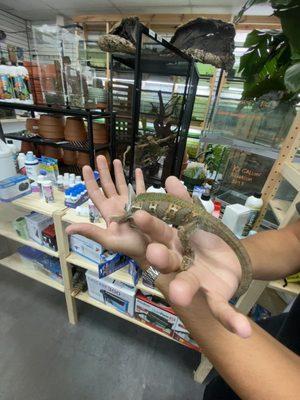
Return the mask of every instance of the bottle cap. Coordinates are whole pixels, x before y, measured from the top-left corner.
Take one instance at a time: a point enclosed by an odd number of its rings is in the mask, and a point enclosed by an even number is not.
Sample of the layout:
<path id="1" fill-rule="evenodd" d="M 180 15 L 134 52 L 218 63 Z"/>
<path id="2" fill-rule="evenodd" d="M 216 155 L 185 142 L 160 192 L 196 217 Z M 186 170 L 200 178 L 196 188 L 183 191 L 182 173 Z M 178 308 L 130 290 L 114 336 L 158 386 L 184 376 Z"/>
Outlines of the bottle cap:
<path id="1" fill-rule="evenodd" d="M 254 192 L 253 195 L 254 197 L 260 199 L 262 195 L 262 193 L 256 192 Z"/>
<path id="2" fill-rule="evenodd" d="M 202 193 L 204 194 L 201 195 L 201 199 L 205 201 L 209 201 L 210 199 L 210 195 Z"/>
<path id="3" fill-rule="evenodd" d="M 161 185 L 157 183 L 154 183 L 153 186 L 155 189 L 160 189 L 161 187 Z"/>
<path id="4" fill-rule="evenodd" d="M 47 172 L 45 170 L 41 169 L 39 172 L 40 175 L 45 176 L 47 175 Z"/>

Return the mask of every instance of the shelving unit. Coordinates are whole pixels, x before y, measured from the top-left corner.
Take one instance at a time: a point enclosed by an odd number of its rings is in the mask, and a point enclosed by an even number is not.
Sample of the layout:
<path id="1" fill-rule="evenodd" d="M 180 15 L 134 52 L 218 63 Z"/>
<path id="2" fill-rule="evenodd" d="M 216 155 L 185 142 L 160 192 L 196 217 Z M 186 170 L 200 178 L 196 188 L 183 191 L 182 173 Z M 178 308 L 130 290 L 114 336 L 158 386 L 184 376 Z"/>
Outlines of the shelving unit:
<path id="1" fill-rule="evenodd" d="M 25 260 L 18 254 L 14 254 L 0 260 L 0 265 L 8 268 L 12 270 L 28 277 L 39 282 L 51 287 L 61 292 L 64 292 L 64 285 L 51 278 L 39 271 L 35 269 L 34 264 L 27 259 Z"/>
<path id="2" fill-rule="evenodd" d="M 86 119 L 87 123 L 87 142 L 83 144 L 78 142 L 58 141 L 50 140 L 36 136 L 25 135 L 23 131 L 9 133 L 4 135 L 2 130 L 0 127 L 0 139 L 5 140 L 7 138 L 34 143 L 36 145 L 46 145 L 72 151 L 78 151 L 88 153 L 91 167 L 95 169 L 95 153 L 104 149 L 109 149 L 111 160 L 115 158 L 115 112 L 106 112 L 95 110 L 86 110 L 78 108 L 47 106 L 16 103 L 0 101 L 0 109 L 9 109 L 29 111 L 34 118 L 36 112 L 41 113 L 51 113 L 61 115 L 79 117 Z M 110 138 L 110 143 L 103 145 L 94 145 L 93 126 L 93 121 L 98 118 L 105 118 L 109 120 Z"/>
<path id="3" fill-rule="evenodd" d="M 27 240 L 19 236 L 13 229 L 10 223 L 0 222 L 0 235 L 7 238 L 22 244 L 25 245 L 29 246 L 45 253 L 49 255 L 54 257 L 59 258 L 59 256 L 58 252 L 54 251 L 51 249 L 32 240 Z"/>

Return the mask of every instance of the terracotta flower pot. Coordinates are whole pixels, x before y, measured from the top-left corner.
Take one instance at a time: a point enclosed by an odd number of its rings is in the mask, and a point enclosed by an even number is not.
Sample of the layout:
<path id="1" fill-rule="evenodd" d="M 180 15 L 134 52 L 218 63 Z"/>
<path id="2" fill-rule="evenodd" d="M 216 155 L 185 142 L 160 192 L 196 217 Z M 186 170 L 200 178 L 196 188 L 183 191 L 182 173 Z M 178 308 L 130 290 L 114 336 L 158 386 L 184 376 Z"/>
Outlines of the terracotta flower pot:
<path id="1" fill-rule="evenodd" d="M 69 165 L 76 165 L 76 152 L 69 150 L 64 150 L 63 153 L 63 158 L 64 164 Z"/>
<path id="2" fill-rule="evenodd" d="M 26 130 L 32 133 L 39 134 L 39 124 L 40 120 L 37 118 L 27 118 L 26 123 Z"/>
<path id="3" fill-rule="evenodd" d="M 61 116 L 52 115 L 44 114 L 46 115 L 41 115 L 40 120 L 40 126 L 39 133 L 42 137 L 54 140 L 60 140 L 64 139 L 64 118 Z"/>
<path id="4" fill-rule="evenodd" d="M 85 142 L 87 139 L 87 135 L 83 119 L 78 117 L 68 117 L 66 121 L 66 124 L 64 134 L 66 140 L 71 141 L 76 141 Z"/>
<path id="5" fill-rule="evenodd" d="M 34 151 L 34 147 L 33 143 L 28 142 L 24 142 L 24 140 L 21 145 L 21 150 L 19 151 L 26 154 L 29 151 Z"/>
<path id="6" fill-rule="evenodd" d="M 93 130 L 94 144 L 105 144 L 109 142 L 109 134 L 105 123 L 100 123 L 94 122 L 93 125 Z"/>
<path id="7" fill-rule="evenodd" d="M 81 168 L 86 165 L 90 165 L 89 154 L 87 153 L 81 152 L 77 152 L 77 165 Z"/>
<path id="8" fill-rule="evenodd" d="M 61 149 L 50 146 L 43 146 L 43 152 L 42 154 L 47 157 L 51 157 L 59 160 L 60 159 L 62 158 Z"/>

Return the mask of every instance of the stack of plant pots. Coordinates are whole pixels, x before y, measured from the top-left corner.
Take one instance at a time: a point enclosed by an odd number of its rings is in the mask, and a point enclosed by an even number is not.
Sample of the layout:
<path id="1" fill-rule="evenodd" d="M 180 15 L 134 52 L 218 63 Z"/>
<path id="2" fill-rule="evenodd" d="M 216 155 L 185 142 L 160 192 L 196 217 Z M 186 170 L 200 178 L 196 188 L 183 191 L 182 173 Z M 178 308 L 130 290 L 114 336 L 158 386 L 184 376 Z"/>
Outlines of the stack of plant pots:
<path id="1" fill-rule="evenodd" d="M 109 136 L 107 127 L 105 122 L 103 123 L 98 122 L 94 122 L 93 125 L 93 138 L 94 144 L 107 144 L 109 141 Z"/>
<path id="2" fill-rule="evenodd" d="M 78 117 L 68 117 L 66 121 L 65 132 L 64 130 L 65 139 L 71 142 L 75 142 L 84 143 L 87 141 L 87 134 L 84 122 L 82 118 Z M 64 150 L 63 160 L 66 165 L 76 165 L 76 160 L 79 167 L 82 162 L 86 163 L 87 159 L 89 164 L 89 159 L 88 154 L 81 152 L 76 152 L 68 150 Z"/>
<path id="3" fill-rule="evenodd" d="M 59 115 L 49 114 L 45 114 L 40 116 L 39 131 L 39 135 L 46 139 L 50 139 L 54 141 L 64 140 L 64 117 Z M 54 158 L 61 159 L 62 156 L 61 149 L 50 146 L 39 146 L 41 154 L 45 155 L 45 156 Z"/>

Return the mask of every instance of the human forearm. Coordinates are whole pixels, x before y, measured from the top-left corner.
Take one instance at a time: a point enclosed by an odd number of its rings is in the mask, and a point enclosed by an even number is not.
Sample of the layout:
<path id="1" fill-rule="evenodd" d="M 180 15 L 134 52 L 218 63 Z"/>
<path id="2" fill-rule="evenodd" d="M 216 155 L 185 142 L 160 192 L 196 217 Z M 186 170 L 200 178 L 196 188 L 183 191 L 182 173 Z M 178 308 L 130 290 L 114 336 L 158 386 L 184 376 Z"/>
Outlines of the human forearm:
<path id="1" fill-rule="evenodd" d="M 226 330 L 212 315 L 203 296 L 199 292 L 194 298 L 190 306 L 183 308 L 172 305 L 176 312 L 208 358 L 226 381 L 242 399 L 269 400 L 294 399 L 298 393 L 298 380 L 300 372 L 300 359 L 261 329 L 256 324 L 252 323 L 253 333 L 249 339 L 242 339 Z M 157 287 L 168 297 L 168 289 L 172 275 L 160 275 L 156 282 Z"/>
<path id="2" fill-rule="evenodd" d="M 242 242 L 251 258 L 253 270 L 253 276 L 255 279 L 268 280 L 283 278 L 289 275 L 300 271 L 300 221 L 283 229 L 259 233 L 242 240 Z"/>

